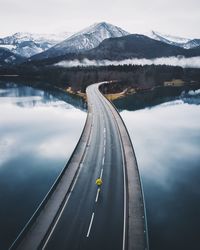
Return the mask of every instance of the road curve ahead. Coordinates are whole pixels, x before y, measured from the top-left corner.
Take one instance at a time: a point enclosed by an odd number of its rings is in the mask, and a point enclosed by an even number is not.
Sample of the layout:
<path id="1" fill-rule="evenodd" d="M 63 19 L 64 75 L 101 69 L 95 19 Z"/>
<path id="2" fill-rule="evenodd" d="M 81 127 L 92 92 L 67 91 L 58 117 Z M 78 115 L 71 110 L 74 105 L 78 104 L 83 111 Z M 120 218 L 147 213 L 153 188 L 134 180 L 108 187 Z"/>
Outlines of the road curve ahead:
<path id="1" fill-rule="evenodd" d="M 99 85 L 108 83 L 99 83 L 91 85 L 87 88 L 88 108 L 88 116 L 82 136 L 66 168 L 52 190 L 35 216 L 31 220 L 22 233 L 10 249 L 24 249 L 71 250 L 142 250 L 148 249 L 148 244 L 146 228 L 146 220 L 142 189 L 141 183 L 136 160 L 130 139 L 124 124 L 118 113 L 110 102 L 103 96 L 99 90 Z M 96 178 L 101 178 L 103 182 L 100 190 L 96 184 Z"/>

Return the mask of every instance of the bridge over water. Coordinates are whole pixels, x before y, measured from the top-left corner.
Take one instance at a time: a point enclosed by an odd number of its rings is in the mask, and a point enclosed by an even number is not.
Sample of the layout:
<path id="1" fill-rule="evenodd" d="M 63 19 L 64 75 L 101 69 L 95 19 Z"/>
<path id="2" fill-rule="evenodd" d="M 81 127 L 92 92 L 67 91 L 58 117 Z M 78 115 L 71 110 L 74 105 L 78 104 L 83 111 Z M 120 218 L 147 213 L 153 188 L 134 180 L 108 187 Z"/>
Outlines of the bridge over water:
<path id="1" fill-rule="evenodd" d="M 139 173 L 136 159 L 130 138 L 126 128 L 119 114 L 113 105 L 103 96 L 99 90 L 99 86 L 109 83 L 105 82 L 91 85 L 87 88 L 88 108 L 88 114 L 85 126 L 79 141 L 67 165 L 59 176 L 39 207 L 16 240 L 9 249 L 28 250 L 47 249 L 90 250 L 148 250 L 148 240 L 144 200 L 141 181 Z M 100 178 L 104 181 L 100 191 L 95 182 L 96 178 Z"/>

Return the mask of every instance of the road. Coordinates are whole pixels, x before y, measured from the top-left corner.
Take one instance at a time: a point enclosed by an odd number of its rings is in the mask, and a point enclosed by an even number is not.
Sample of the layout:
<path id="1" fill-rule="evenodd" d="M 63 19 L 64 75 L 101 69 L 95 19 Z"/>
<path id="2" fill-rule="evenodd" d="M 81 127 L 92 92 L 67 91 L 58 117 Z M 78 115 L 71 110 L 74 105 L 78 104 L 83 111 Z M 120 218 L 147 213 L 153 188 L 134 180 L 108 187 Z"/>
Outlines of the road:
<path id="1" fill-rule="evenodd" d="M 104 97 L 100 94 L 96 85 L 94 85 L 89 88 L 87 93 L 89 98 L 92 116 L 92 128 L 87 150 L 77 180 L 72 188 L 72 192 L 68 195 L 66 204 L 55 228 L 49 238 L 45 242 L 45 249 L 68 249 L 72 250 L 83 249 L 89 250 L 100 249 L 108 250 L 112 249 L 119 250 L 123 249 L 124 212 L 124 183 L 123 162 L 118 128 L 111 112 L 107 107 L 103 99 Z M 102 177 L 103 183 L 100 193 L 95 181 L 98 177 Z"/>
<path id="2" fill-rule="evenodd" d="M 148 244 L 145 220 L 145 207 L 143 202 L 142 187 L 140 179 L 136 160 L 131 142 L 124 124 L 118 113 L 108 100 L 99 92 L 99 87 L 102 83 L 90 85 L 86 90 L 88 101 L 88 118 L 82 135 L 77 147 L 73 153 L 72 158 L 38 210 L 13 244 L 10 249 L 29 250 L 43 249 L 48 250 L 139 250 L 143 250 L 148 249 Z M 97 178 L 102 178 L 103 183 L 100 191 L 95 182 Z"/>

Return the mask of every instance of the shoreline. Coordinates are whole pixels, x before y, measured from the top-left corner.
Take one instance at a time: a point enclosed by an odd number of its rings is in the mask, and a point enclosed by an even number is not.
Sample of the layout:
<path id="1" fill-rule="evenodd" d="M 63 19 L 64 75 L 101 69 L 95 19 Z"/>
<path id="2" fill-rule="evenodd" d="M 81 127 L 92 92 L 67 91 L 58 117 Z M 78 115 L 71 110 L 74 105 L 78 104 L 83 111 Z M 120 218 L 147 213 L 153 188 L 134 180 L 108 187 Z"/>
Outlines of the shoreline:
<path id="1" fill-rule="evenodd" d="M 191 90 L 200 88 L 200 83 L 183 83 L 185 84 L 177 85 L 164 85 L 156 86 L 149 88 L 142 88 L 138 90 L 137 88 L 133 88 L 122 90 L 124 91 L 113 93 L 108 93 L 106 94 L 104 93 L 105 96 L 108 100 L 113 101 L 125 98 L 125 97 L 132 96 L 135 94 L 143 94 L 152 92 L 158 89 L 174 89 L 179 90 L 179 89 L 184 91 L 185 90 Z M 83 98 L 85 102 L 86 101 L 87 101 L 86 93 L 84 93 L 80 91 L 75 91 L 70 87 L 66 88 L 62 88 L 66 93 Z"/>
<path id="2" fill-rule="evenodd" d="M 164 82 L 163 85 L 159 85 L 146 88 L 144 87 L 140 88 L 138 87 L 128 86 L 126 85 L 124 90 L 118 91 L 107 91 L 106 92 L 102 91 L 103 93 L 109 101 L 116 101 L 121 100 L 124 98 L 136 95 L 149 94 L 159 89 L 162 90 L 167 90 L 171 89 L 176 90 L 185 90 L 187 91 L 196 89 L 200 88 L 200 82 L 185 82 L 179 79 L 172 79 L 174 80 Z M 59 89 L 68 94 L 72 96 L 82 98 L 83 102 L 87 102 L 87 97 L 85 92 L 81 92 L 81 90 L 76 90 L 71 87 L 72 86 L 66 87 L 62 86 L 42 81 L 44 80 L 38 80 L 32 79 L 34 80 L 28 79 L 33 82 L 31 84 L 29 81 L 28 85 L 30 85 L 35 86 L 34 82 L 37 82 L 36 86 L 37 84 L 38 86 L 38 81 L 40 86 L 50 86 L 56 89 Z M 20 80 L 20 75 L 12 74 L 14 75 L 0 75 L 0 81 L 2 76 L 3 82 L 7 78 L 13 79 Z M 22 80 L 26 82 L 27 80 L 22 77 Z"/>

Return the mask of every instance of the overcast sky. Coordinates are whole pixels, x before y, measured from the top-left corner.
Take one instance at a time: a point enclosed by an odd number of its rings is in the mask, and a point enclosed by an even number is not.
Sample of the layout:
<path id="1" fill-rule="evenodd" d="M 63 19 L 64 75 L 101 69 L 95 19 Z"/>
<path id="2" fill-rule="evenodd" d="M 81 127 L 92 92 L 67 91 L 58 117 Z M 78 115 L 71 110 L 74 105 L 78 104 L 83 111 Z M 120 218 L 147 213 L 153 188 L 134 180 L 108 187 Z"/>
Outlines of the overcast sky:
<path id="1" fill-rule="evenodd" d="M 57 31 L 67 31 L 74 32 L 84 28 L 96 22 L 105 21 L 121 27 L 126 30 L 132 33 L 143 33 L 152 30 L 158 31 L 169 34 L 186 37 L 200 38 L 200 0 L 0 0 L 0 37 L 19 31 L 24 31 L 40 33 L 53 33 Z"/>

